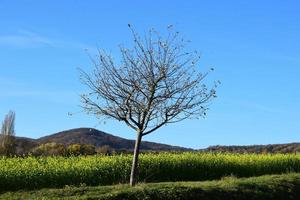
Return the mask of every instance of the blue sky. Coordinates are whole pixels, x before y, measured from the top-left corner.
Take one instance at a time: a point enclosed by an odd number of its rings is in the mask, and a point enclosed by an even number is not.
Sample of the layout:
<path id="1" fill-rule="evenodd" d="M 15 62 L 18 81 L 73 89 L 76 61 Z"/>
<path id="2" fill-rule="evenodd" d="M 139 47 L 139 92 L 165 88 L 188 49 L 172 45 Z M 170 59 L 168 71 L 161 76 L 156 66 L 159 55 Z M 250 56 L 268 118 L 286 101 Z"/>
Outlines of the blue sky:
<path id="1" fill-rule="evenodd" d="M 202 56 L 199 67 L 204 71 L 211 67 L 215 67 L 215 72 L 211 74 L 208 81 L 221 80 L 222 84 L 217 91 L 218 97 L 210 107 L 207 118 L 199 120 L 189 120 L 167 126 L 144 138 L 146 140 L 201 149 L 210 145 L 237 145 L 300 142 L 300 124 L 299 120 L 300 106 L 300 3 L 296 1 L 176 1 L 81 1 L 77 0 L 61 1 L 38 1 L 28 0 L 22 1 L 0 0 L 0 114 L 1 118 L 11 109 L 17 113 L 16 126 L 17 135 L 36 138 L 66 129 L 81 127 L 93 127 L 126 138 L 135 138 L 134 131 L 117 122 L 99 123 L 94 116 L 88 116 L 81 112 L 79 94 L 87 90 L 79 81 L 77 67 L 90 71 L 92 66 L 85 50 L 88 49 L 93 54 L 97 46 L 110 51 L 118 58 L 118 44 L 130 44 L 132 38 L 126 24 L 131 23 L 141 33 L 152 27 L 162 31 L 171 23 L 187 39 L 192 40 L 190 47 L 201 52 Z M 68 116 L 68 112 L 76 113 L 72 116 Z"/>

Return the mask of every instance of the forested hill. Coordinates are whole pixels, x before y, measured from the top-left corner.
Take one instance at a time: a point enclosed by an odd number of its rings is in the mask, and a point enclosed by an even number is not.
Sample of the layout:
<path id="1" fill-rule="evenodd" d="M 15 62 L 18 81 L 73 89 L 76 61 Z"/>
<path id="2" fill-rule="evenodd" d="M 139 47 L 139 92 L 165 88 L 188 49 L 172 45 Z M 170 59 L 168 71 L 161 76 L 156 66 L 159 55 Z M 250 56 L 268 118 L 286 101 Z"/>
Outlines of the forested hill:
<path id="1" fill-rule="evenodd" d="M 289 143 L 287 144 L 279 144 L 259 145 L 239 146 L 221 146 L 219 145 L 215 146 L 211 146 L 205 149 L 200 150 L 200 151 L 211 152 L 218 152 L 237 153 L 293 153 L 300 152 L 300 143 Z"/>
<path id="2" fill-rule="evenodd" d="M 39 145 L 47 143 L 51 143 L 53 142 L 59 144 L 63 144 L 67 146 L 71 144 L 88 144 L 92 145 L 96 147 L 108 146 L 113 149 L 117 151 L 121 151 L 123 150 L 128 151 L 132 151 L 134 147 L 135 141 L 112 135 L 93 128 L 77 128 L 63 131 L 43 137 L 37 139 L 25 138 L 17 137 L 17 142 L 19 149 L 25 149 L 25 152 Z M 152 142 L 142 141 L 141 146 L 141 150 L 152 151 L 186 151 L 193 150 L 187 148 Z"/>
<path id="3" fill-rule="evenodd" d="M 133 151 L 135 141 L 112 135 L 96 129 L 90 128 L 77 128 L 63 131 L 43 137 L 36 139 L 17 137 L 17 144 L 19 151 L 23 151 L 28 152 L 35 147 L 42 144 L 54 142 L 54 143 L 63 144 L 67 146 L 71 144 L 90 144 L 96 147 L 108 146 L 117 151 Z M 204 149 L 200 149 L 197 151 L 204 152 L 216 152 L 239 153 L 293 153 L 300 152 L 300 143 L 290 143 L 286 144 L 278 144 L 260 145 L 238 146 L 224 146 L 220 145 L 212 146 Z M 141 150 L 152 151 L 196 151 L 192 149 L 181 147 L 158 143 L 143 141 L 141 145 Z"/>

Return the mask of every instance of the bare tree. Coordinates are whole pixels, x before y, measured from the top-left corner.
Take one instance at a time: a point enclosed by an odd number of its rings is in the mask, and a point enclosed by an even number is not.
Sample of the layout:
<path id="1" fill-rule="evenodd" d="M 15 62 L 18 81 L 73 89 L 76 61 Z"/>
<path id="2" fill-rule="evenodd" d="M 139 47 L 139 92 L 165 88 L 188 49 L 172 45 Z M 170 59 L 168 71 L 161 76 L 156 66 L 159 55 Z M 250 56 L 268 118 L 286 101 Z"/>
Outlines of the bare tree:
<path id="1" fill-rule="evenodd" d="M 15 112 L 11 111 L 9 111 L 9 112 L 5 117 L 4 121 L 3 121 L 1 129 L 0 142 L 0 150 L 3 155 L 9 156 L 14 155 L 16 151 L 15 138 L 14 139 L 15 133 Z"/>
<path id="2" fill-rule="evenodd" d="M 81 95 L 83 107 L 88 114 L 115 119 L 124 122 L 136 131 L 137 135 L 134 151 L 130 181 L 131 186 L 135 185 L 137 178 L 137 171 L 139 151 L 142 137 L 153 132 L 163 126 L 172 123 L 178 122 L 188 118 L 197 118 L 206 115 L 208 103 L 215 95 L 215 83 L 209 90 L 206 85 L 202 83 L 208 73 L 200 73 L 197 69 L 197 63 L 200 57 L 196 51 L 190 52 L 186 52 L 186 46 L 188 42 L 180 37 L 179 33 L 174 31 L 170 25 L 168 31 L 165 37 L 153 29 L 151 29 L 142 37 L 136 33 L 129 23 L 129 27 L 132 33 L 134 45 L 130 50 L 120 45 L 121 59 L 120 63 L 116 63 L 112 56 L 100 49 L 96 58 L 91 57 L 94 67 L 92 72 L 88 73 L 81 70 L 81 81 L 90 89 L 89 93 Z"/>

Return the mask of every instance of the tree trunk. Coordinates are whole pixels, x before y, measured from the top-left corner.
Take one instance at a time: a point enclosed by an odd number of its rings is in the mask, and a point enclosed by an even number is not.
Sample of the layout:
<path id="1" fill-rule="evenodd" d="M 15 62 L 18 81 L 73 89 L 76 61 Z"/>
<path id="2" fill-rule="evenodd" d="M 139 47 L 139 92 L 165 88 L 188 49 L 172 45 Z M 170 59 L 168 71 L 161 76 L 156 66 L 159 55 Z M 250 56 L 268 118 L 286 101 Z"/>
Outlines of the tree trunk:
<path id="1" fill-rule="evenodd" d="M 130 186 L 134 186 L 136 184 L 138 175 L 138 160 L 140 145 L 142 137 L 142 133 L 141 132 L 137 132 L 137 138 L 135 143 L 134 154 L 132 164 L 130 179 Z"/>

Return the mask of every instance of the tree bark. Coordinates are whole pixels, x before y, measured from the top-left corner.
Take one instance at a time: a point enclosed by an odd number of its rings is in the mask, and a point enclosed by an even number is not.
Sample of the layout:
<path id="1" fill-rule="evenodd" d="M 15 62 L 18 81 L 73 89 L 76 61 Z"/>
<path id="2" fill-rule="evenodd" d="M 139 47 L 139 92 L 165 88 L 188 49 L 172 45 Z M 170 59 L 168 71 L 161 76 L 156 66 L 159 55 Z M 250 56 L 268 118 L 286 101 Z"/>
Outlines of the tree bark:
<path id="1" fill-rule="evenodd" d="M 142 137 L 142 133 L 138 131 L 137 134 L 137 138 L 135 144 L 133 159 L 132 164 L 130 179 L 130 186 L 134 186 L 136 184 L 138 175 L 138 159 L 140 147 L 140 145 Z"/>

